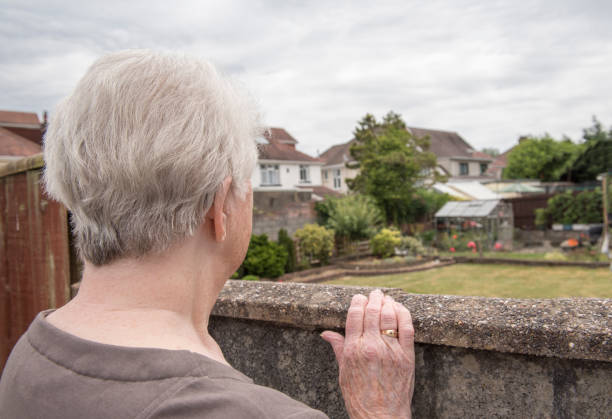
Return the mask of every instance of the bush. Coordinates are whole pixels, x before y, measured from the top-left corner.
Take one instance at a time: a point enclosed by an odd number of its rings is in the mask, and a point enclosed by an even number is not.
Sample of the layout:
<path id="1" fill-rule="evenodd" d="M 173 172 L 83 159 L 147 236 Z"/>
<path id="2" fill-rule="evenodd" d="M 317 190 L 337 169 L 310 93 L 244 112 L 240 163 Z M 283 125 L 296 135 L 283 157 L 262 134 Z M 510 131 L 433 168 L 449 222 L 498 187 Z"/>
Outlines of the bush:
<path id="1" fill-rule="evenodd" d="M 546 227 L 553 223 L 568 224 L 587 223 L 602 223 L 603 219 L 602 211 L 603 201 L 602 192 L 600 188 L 589 191 L 584 191 L 575 195 L 570 191 L 555 195 L 549 199 L 546 208 L 536 210 L 536 218 L 535 222 L 537 226 Z"/>
<path id="2" fill-rule="evenodd" d="M 285 273 L 290 273 L 296 271 L 297 267 L 297 262 L 295 245 L 293 241 L 290 237 L 286 229 L 280 229 L 278 233 L 278 244 L 284 247 L 287 252 L 287 261 L 285 265 Z"/>
<path id="3" fill-rule="evenodd" d="M 399 246 L 400 249 L 409 253 L 416 256 L 421 256 L 426 254 L 426 250 L 420 240 L 415 237 L 407 236 L 401 237 L 401 242 Z"/>
<path id="4" fill-rule="evenodd" d="M 267 235 L 264 234 L 260 235 L 252 235 L 248 250 L 242 267 L 243 269 L 242 274 L 268 278 L 275 278 L 283 275 L 288 255 L 284 247 L 274 242 L 269 241 Z"/>
<path id="5" fill-rule="evenodd" d="M 361 240 L 370 238 L 375 234 L 377 230 L 376 226 L 384 220 L 381 212 L 372 199 L 366 196 L 357 194 L 335 199 L 329 200 L 328 209 L 328 217 L 326 226 L 335 231 L 336 237 L 342 240 L 349 241 Z"/>
<path id="6" fill-rule="evenodd" d="M 396 247 L 400 246 L 401 242 L 401 236 L 399 231 L 395 229 L 384 228 L 377 234 L 371 239 L 370 244 L 373 254 L 377 256 L 383 258 L 392 256 L 395 252 Z"/>
<path id="7" fill-rule="evenodd" d="M 308 259 L 310 264 L 314 259 L 318 259 L 321 264 L 327 264 L 332 253 L 334 242 L 334 231 L 315 224 L 308 224 L 296 231 L 294 236 L 299 242 L 300 251 L 302 256 Z"/>
<path id="8" fill-rule="evenodd" d="M 251 281 L 259 281 L 260 278 L 258 276 L 254 275 L 247 275 L 243 277 L 242 280 Z"/>

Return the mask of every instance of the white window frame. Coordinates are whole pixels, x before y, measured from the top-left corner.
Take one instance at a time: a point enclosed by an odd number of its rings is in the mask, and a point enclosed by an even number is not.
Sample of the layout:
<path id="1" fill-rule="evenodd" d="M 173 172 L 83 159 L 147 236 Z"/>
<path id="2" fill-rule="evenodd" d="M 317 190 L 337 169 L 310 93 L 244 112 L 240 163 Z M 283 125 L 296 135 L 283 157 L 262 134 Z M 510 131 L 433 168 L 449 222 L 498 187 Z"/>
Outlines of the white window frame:
<path id="1" fill-rule="evenodd" d="M 335 169 L 333 172 L 333 188 L 336 189 L 341 189 L 342 185 L 341 169 Z"/>
<path id="2" fill-rule="evenodd" d="M 300 165 L 299 168 L 299 183 L 305 184 L 306 183 L 311 183 L 310 174 L 310 166 L 308 165 Z"/>
<path id="3" fill-rule="evenodd" d="M 280 169 L 278 164 L 260 164 L 261 182 L 261 186 L 281 186 L 280 175 Z"/>

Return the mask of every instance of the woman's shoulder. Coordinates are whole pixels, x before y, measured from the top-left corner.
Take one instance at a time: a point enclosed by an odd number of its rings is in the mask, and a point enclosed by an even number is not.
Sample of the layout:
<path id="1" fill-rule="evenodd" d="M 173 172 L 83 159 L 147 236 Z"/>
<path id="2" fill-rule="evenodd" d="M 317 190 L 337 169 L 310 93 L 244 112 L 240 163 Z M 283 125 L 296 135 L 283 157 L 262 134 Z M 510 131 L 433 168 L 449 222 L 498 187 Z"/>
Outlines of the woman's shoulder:
<path id="1" fill-rule="evenodd" d="M 170 418 L 198 418 L 225 419 L 237 417 L 247 417 L 257 419 L 289 418 L 298 419 L 307 418 L 318 419 L 329 418 L 322 412 L 311 408 L 274 389 L 258 385 L 251 382 L 230 377 L 207 377 L 193 377 L 185 381 L 162 401 L 158 405 L 147 418 L 155 419 Z"/>

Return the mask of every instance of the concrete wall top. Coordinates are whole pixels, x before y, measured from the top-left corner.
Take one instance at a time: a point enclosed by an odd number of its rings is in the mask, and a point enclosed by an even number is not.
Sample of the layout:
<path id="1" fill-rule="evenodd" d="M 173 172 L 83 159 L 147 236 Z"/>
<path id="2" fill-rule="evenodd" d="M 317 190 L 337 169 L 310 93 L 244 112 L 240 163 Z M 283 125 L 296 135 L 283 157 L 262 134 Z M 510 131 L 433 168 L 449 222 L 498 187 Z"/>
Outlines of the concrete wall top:
<path id="1" fill-rule="evenodd" d="M 546 299 L 516 299 L 407 294 L 398 289 L 382 289 L 385 293 L 402 303 L 411 311 L 415 328 L 415 342 L 530 355 L 612 362 L 612 299 L 578 298 Z M 305 329 L 343 329 L 347 310 L 352 296 L 357 293 L 368 294 L 373 288 L 229 280 L 225 286 L 214 308 L 212 315 L 282 323 Z"/>

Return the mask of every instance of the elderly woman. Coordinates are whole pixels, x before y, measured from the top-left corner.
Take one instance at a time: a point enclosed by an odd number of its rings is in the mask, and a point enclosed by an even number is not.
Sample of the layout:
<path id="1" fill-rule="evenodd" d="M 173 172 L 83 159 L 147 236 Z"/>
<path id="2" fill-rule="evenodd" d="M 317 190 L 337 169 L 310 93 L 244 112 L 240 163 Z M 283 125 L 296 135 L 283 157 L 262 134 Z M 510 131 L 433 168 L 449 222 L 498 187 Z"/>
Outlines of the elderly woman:
<path id="1" fill-rule="evenodd" d="M 252 192 L 249 179 L 257 160 L 255 138 L 262 133 L 258 113 L 250 97 L 205 62 L 183 56 L 142 51 L 126 51 L 105 56 L 93 64 L 72 94 L 59 105 L 46 135 L 44 151 L 46 164 L 44 178 L 48 194 L 68 206 L 73 216 L 73 234 L 85 267 L 79 293 L 70 303 L 55 311 L 41 312 L 12 351 L 0 383 L 1 417 L 12 418 L 319 418 L 327 416 L 270 388 L 258 386 L 227 363 L 220 348 L 207 331 L 210 312 L 227 278 L 238 268 L 246 253 L 251 232 Z M 409 418 L 414 378 L 413 326 L 408 310 L 376 290 L 367 297 L 356 294 L 349 309 L 345 337 L 333 332 L 323 332 L 322 337 L 331 344 L 339 364 L 340 383 L 348 413 L 353 418 Z"/>

